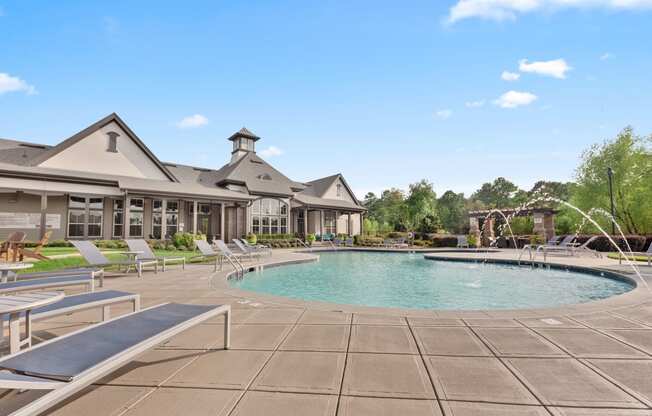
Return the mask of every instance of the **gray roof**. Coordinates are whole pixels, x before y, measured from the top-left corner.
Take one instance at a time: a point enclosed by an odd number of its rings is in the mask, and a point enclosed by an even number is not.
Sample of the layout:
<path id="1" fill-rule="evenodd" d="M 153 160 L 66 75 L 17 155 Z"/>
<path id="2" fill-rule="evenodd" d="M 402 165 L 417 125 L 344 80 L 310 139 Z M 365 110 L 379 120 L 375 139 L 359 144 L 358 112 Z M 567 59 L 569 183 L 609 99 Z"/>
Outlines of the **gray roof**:
<path id="1" fill-rule="evenodd" d="M 312 208 L 334 208 L 359 212 L 366 211 L 366 208 L 357 204 L 344 200 L 323 198 L 304 194 L 303 192 L 295 195 L 292 201 L 295 201 L 302 205 L 309 206 Z M 295 207 L 300 205 L 294 204 Z"/>
<path id="2" fill-rule="evenodd" d="M 303 193 L 307 195 L 322 197 L 326 192 L 341 176 L 341 174 L 337 174 L 333 175 L 319 179 L 307 182 L 307 186 Z"/>
<path id="3" fill-rule="evenodd" d="M 40 156 L 51 148 L 51 146 L 7 139 L 0 139 L 0 162 L 25 166 L 30 165 L 31 161 Z"/>
<path id="4" fill-rule="evenodd" d="M 260 137 L 256 135 L 245 127 L 242 127 L 241 129 L 228 138 L 228 140 L 232 141 L 239 137 L 244 137 L 252 139 L 257 142 L 260 138 Z"/>
<path id="5" fill-rule="evenodd" d="M 299 190 L 303 189 L 303 185 L 291 180 L 259 157 L 253 152 L 248 152 L 235 162 L 224 166 L 214 173 L 217 185 L 237 184 L 246 186 L 250 193 L 262 195 L 267 195 L 290 196 Z"/>

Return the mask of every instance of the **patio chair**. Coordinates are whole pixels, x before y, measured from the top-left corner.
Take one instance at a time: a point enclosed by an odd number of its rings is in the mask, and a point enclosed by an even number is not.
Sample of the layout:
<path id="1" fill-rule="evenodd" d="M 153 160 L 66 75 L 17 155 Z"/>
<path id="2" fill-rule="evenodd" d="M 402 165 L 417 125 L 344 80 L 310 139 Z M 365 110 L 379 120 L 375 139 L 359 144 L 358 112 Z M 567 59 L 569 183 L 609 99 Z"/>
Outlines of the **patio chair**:
<path id="1" fill-rule="evenodd" d="M 254 256 L 260 258 L 262 254 L 262 252 L 255 249 L 254 248 L 250 248 L 246 246 L 238 239 L 232 239 L 233 242 L 237 247 L 243 255 L 247 255 L 247 254 L 253 257 Z"/>
<path id="2" fill-rule="evenodd" d="M 130 251 L 140 251 L 144 253 L 137 256 L 137 260 L 146 261 L 153 260 L 161 263 L 163 272 L 167 271 L 166 270 L 166 264 L 169 262 L 182 262 L 182 269 L 185 269 L 186 261 L 186 256 L 157 256 L 152 250 L 149 245 L 145 240 L 141 239 L 129 239 L 125 241 L 128 246 Z"/>
<path id="3" fill-rule="evenodd" d="M 247 257 L 250 259 L 254 259 L 250 253 L 234 253 L 226 244 L 223 240 L 213 240 L 213 246 L 216 247 L 221 254 L 228 259 L 236 259 L 238 263 Z"/>
<path id="4" fill-rule="evenodd" d="M 408 248 L 409 246 L 405 238 L 400 238 L 396 240 L 393 245 L 396 248 Z"/>
<path id="5" fill-rule="evenodd" d="M 146 352 L 185 331 L 218 315 L 224 315 L 224 350 L 230 347 L 231 310 L 229 305 L 196 305 L 169 303 L 155 306 L 90 326 L 63 336 L 58 337 L 0 359 L 0 389 L 15 390 L 3 393 L 3 413 L 12 416 L 40 415 L 57 404 L 131 362 Z M 31 401 L 18 395 L 24 390 L 42 390 Z M 212 326 L 207 326 L 206 330 L 212 330 Z"/>
<path id="6" fill-rule="evenodd" d="M 639 256 L 646 257 L 647 259 L 647 265 L 650 266 L 652 265 L 652 242 L 648 247 L 648 249 L 644 252 L 633 252 L 632 254 L 635 256 Z M 622 256 L 619 251 L 619 264 L 622 264 L 623 256 Z M 629 255 L 629 252 L 624 254 Z"/>
<path id="7" fill-rule="evenodd" d="M 245 238 L 239 240 L 247 247 L 261 251 L 267 253 L 270 257 L 272 254 L 272 248 L 266 245 L 261 244 L 257 244 L 253 245 L 249 243 Z"/>
<path id="8" fill-rule="evenodd" d="M 558 253 L 565 254 L 571 256 L 582 253 L 589 253 L 594 255 L 597 257 L 601 257 L 600 253 L 594 250 L 589 249 L 588 246 L 599 236 L 595 235 L 580 245 L 573 243 L 568 243 L 563 246 L 563 242 L 556 246 L 542 246 L 544 257 L 544 261 L 549 253 Z"/>
<path id="9" fill-rule="evenodd" d="M 394 244 L 394 240 L 390 239 L 384 239 L 383 242 L 383 247 L 387 248 L 391 248 Z"/>
<path id="10" fill-rule="evenodd" d="M 142 271 L 144 266 L 153 266 L 156 274 L 158 271 L 158 260 L 141 260 L 137 259 L 133 260 L 111 261 L 106 258 L 95 245 L 92 241 L 78 240 L 71 240 L 70 242 L 75 246 L 85 260 L 93 267 L 102 267 L 117 266 L 120 271 L 120 266 L 125 266 L 127 272 L 129 267 L 135 267 L 138 273 L 138 277 L 142 277 Z"/>
<path id="11" fill-rule="evenodd" d="M 342 244 L 342 239 L 337 237 L 333 239 L 333 244 L 336 246 L 341 246 Z"/>
<path id="12" fill-rule="evenodd" d="M 43 246 L 47 244 L 52 233 L 52 229 L 45 232 L 43 237 L 37 244 L 33 249 L 23 248 L 22 251 L 21 262 L 24 257 L 34 258 L 40 260 L 49 260 L 49 258 L 41 254 L 41 250 L 43 249 Z"/>
<path id="13" fill-rule="evenodd" d="M 10 234 L 7 238 L 0 246 L 0 256 L 5 255 L 5 259 L 8 263 L 11 255 L 14 263 L 18 258 L 21 262 L 23 258 L 21 253 L 24 246 L 24 241 L 26 237 L 26 233 L 19 231 L 15 231 Z"/>
<path id="14" fill-rule="evenodd" d="M 468 242 L 468 239 L 466 235 L 461 235 L 457 236 L 457 248 L 470 248 L 470 246 Z"/>
<path id="15" fill-rule="evenodd" d="M 207 259 L 214 259 L 214 271 L 218 271 L 218 263 L 221 267 L 221 263 L 222 255 L 218 252 L 216 252 L 213 248 L 207 241 L 202 239 L 203 240 L 195 240 L 195 247 L 200 251 L 200 255 L 195 256 L 191 257 L 191 260 L 196 258 Z"/>
<path id="16" fill-rule="evenodd" d="M 352 238 L 347 238 L 344 243 L 345 246 L 349 247 L 353 247 L 354 245 L 354 239 Z"/>

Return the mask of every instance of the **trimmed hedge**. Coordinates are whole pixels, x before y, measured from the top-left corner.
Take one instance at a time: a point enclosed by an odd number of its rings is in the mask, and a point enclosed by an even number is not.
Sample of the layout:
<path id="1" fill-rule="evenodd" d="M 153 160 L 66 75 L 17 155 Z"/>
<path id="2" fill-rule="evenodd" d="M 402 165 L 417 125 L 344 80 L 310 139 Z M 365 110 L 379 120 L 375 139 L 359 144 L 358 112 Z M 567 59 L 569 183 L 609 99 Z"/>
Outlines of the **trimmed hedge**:
<path id="1" fill-rule="evenodd" d="M 633 252 L 644 252 L 649 245 L 648 241 L 651 237 L 632 235 L 626 235 L 625 237 Z M 600 236 L 589 244 L 588 248 L 602 252 L 610 252 L 617 251 L 605 236 Z M 627 252 L 627 246 L 624 239 L 619 236 L 612 236 L 612 238 L 623 252 Z M 576 241 L 581 244 L 587 241 L 592 235 L 579 235 Z"/>

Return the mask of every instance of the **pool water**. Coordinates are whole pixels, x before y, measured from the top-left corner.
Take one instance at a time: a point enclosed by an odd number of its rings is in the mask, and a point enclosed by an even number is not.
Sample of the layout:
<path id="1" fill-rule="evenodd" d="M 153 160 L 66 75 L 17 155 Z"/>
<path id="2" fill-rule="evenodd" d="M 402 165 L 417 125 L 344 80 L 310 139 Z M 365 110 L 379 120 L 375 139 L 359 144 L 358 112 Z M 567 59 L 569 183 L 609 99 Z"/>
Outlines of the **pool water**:
<path id="1" fill-rule="evenodd" d="M 506 265 L 426 260 L 422 254 L 358 252 L 343 251 L 334 253 L 320 253 L 320 261 L 265 269 L 261 272 L 250 272 L 242 279 L 230 279 L 230 286 L 242 289 L 304 300 L 322 301 L 356 305 L 427 309 L 500 309 L 549 307 L 586 302 L 605 298 L 626 292 L 634 288 L 631 283 L 590 274 L 562 270 Z"/>

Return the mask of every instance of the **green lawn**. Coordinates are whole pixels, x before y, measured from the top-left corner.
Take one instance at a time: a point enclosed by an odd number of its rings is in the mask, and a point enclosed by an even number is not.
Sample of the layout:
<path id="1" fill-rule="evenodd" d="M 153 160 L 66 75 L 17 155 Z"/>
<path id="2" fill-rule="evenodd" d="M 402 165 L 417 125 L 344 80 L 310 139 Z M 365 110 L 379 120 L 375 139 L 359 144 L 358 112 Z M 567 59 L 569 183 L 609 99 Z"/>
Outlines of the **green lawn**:
<path id="1" fill-rule="evenodd" d="M 647 262 L 648 260 L 647 256 L 633 256 L 635 257 L 627 256 L 632 260 L 644 262 Z M 614 259 L 618 259 L 619 257 L 619 253 L 609 253 L 608 256 L 608 258 Z"/>
<path id="2" fill-rule="evenodd" d="M 47 257 L 55 255 L 75 254 L 78 253 L 77 249 L 73 247 L 43 247 L 40 253 Z M 121 251 L 116 249 L 102 249 L 103 252 L 112 251 Z"/>
<path id="3" fill-rule="evenodd" d="M 21 273 L 26 273 L 41 272 L 61 269 L 65 268 L 80 267 L 87 265 L 86 261 L 80 256 L 74 256 L 70 257 L 66 257 L 34 262 L 34 267 L 21 271 Z M 190 251 L 181 251 L 155 250 L 154 251 L 157 256 L 172 256 L 177 257 L 182 256 L 188 258 L 198 255 L 198 252 Z M 126 256 L 116 253 L 107 253 L 105 250 L 105 255 L 109 260 L 114 261 L 124 260 Z M 71 251 L 64 251 L 56 253 L 57 254 L 62 254 L 75 253 L 76 251 L 73 247 Z M 71 249 L 67 247 L 54 247 L 51 249 Z M 55 254 L 50 252 L 49 254 L 45 254 L 46 256 Z M 199 259 L 192 262 L 198 262 L 201 260 Z M 109 250 L 119 252 L 120 250 Z"/>

